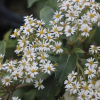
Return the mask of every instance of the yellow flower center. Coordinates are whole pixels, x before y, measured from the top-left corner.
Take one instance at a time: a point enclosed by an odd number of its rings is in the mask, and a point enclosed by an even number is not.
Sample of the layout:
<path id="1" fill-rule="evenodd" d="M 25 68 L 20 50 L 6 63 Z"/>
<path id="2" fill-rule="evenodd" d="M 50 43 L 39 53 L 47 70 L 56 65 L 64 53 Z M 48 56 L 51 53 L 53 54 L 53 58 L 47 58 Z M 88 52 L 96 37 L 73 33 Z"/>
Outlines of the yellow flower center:
<path id="1" fill-rule="evenodd" d="M 42 57 L 41 55 L 41 59 L 43 59 L 44 61 L 45 57 L 44 54 Z"/>
<path id="2" fill-rule="evenodd" d="M 47 39 L 51 39 L 52 38 L 48 36 Z"/>
<path id="3" fill-rule="evenodd" d="M 30 32 L 30 29 L 27 29 L 27 32 Z"/>
<path id="4" fill-rule="evenodd" d="M 72 74 L 71 77 L 74 77 L 74 74 Z"/>
<path id="5" fill-rule="evenodd" d="M 72 81 L 68 81 L 68 84 L 72 83 L 70 82 Z"/>
<path id="6" fill-rule="evenodd" d="M 90 2 L 91 5 L 95 4 L 93 3 L 95 2 Z"/>
<path id="7" fill-rule="evenodd" d="M 41 23 L 38 23 L 38 25 L 41 25 Z"/>
<path id="8" fill-rule="evenodd" d="M 43 34 L 43 30 L 42 31 L 41 29 L 40 34 Z"/>
<path id="9" fill-rule="evenodd" d="M 78 87 L 75 85 L 72 87 L 75 89 Z"/>
<path id="10" fill-rule="evenodd" d="M 69 4 L 66 4 L 67 7 L 69 7 Z"/>
<path id="11" fill-rule="evenodd" d="M 32 45 L 33 48 L 37 47 L 35 46 L 37 45 Z"/>
<path id="12" fill-rule="evenodd" d="M 23 48 L 27 47 L 26 46 L 26 44 L 24 42 Z"/>
<path id="13" fill-rule="evenodd" d="M 87 24 L 87 20 L 83 20 L 83 23 L 86 24 Z"/>
<path id="14" fill-rule="evenodd" d="M 90 61 L 89 64 L 92 65 L 95 63 L 92 61 Z"/>
<path id="15" fill-rule="evenodd" d="M 84 90 L 88 90 L 88 86 L 84 86 Z"/>
<path id="16" fill-rule="evenodd" d="M 55 24 L 55 21 L 53 21 L 53 24 Z"/>
<path id="17" fill-rule="evenodd" d="M 22 39 L 22 42 L 25 43 L 26 41 L 26 39 Z"/>
<path id="18" fill-rule="evenodd" d="M 22 48 L 18 46 L 17 51 L 18 49 L 18 51 Z"/>
<path id="19" fill-rule="evenodd" d="M 76 0 L 76 2 L 79 2 L 79 0 Z"/>
<path id="20" fill-rule="evenodd" d="M 71 33 L 71 29 L 69 29 L 68 32 Z"/>
<path id="21" fill-rule="evenodd" d="M 74 15 L 74 13 L 70 13 L 70 16 L 73 17 Z"/>
<path id="22" fill-rule="evenodd" d="M 32 24 L 33 22 L 34 21 L 29 21 L 29 24 Z"/>
<path id="23" fill-rule="evenodd" d="M 90 17 L 93 18 L 94 16 L 94 14 L 90 14 Z"/>
<path id="24" fill-rule="evenodd" d="M 38 86 L 41 86 L 42 84 L 43 83 L 38 83 Z"/>
<path id="25" fill-rule="evenodd" d="M 82 5 L 79 5 L 80 8 L 82 8 Z"/>
<path id="26" fill-rule="evenodd" d="M 80 96 L 83 98 L 85 98 L 85 95 L 83 94 Z"/>
<path id="27" fill-rule="evenodd" d="M 10 69 L 12 69 L 12 66 L 9 66 Z"/>
<path id="28" fill-rule="evenodd" d="M 27 52 L 28 55 L 32 53 L 31 52 L 29 49 Z"/>
<path id="29" fill-rule="evenodd" d="M 14 32 L 14 35 L 17 35 L 17 32 Z"/>
<path id="30" fill-rule="evenodd" d="M 48 69 L 46 70 L 51 70 L 50 66 L 46 68 Z"/>
<path id="31" fill-rule="evenodd" d="M 41 44 L 41 47 L 44 47 L 44 44 Z"/>
<path id="32" fill-rule="evenodd" d="M 31 72 L 33 73 L 37 70 L 34 69 L 32 69 Z"/>
<path id="33" fill-rule="evenodd" d="M 92 71 L 89 71 L 88 74 L 91 75 L 92 73 Z"/>
<path id="34" fill-rule="evenodd" d="M 30 54 L 30 58 L 33 58 L 32 54 L 31 56 Z"/>
<path id="35" fill-rule="evenodd" d="M 88 33 L 88 28 L 85 28 L 84 31 L 86 33 Z"/>
<path id="36" fill-rule="evenodd" d="M 31 78 L 29 73 L 27 76 L 27 78 Z"/>
<path id="37" fill-rule="evenodd" d="M 5 82 L 9 82 L 9 79 L 5 79 Z"/>
<path id="38" fill-rule="evenodd" d="M 25 26 L 27 25 L 23 25 L 23 28 L 27 27 Z"/>
<path id="39" fill-rule="evenodd" d="M 100 6 L 100 3 L 98 3 L 98 6 Z"/>
<path id="40" fill-rule="evenodd" d="M 60 16 L 60 14 L 58 14 L 57 13 L 56 18 L 59 18 Z"/>
<path id="41" fill-rule="evenodd" d="M 95 46 L 94 45 L 93 50 L 97 50 L 97 47 Z"/>
<path id="42" fill-rule="evenodd" d="M 22 62 L 22 65 L 25 66 L 27 64 L 24 62 Z"/>
<path id="43" fill-rule="evenodd" d="M 2 56 L 0 56 L 0 59 L 2 59 Z"/>
<path id="44" fill-rule="evenodd" d="M 58 31 L 57 30 L 57 28 L 54 28 L 54 32 Z"/>
<path id="45" fill-rule="evenodd" d="M 18 77 L 20 75 L 16 73 L 16 77 Z"/>
<path id="46" fill-rule="evenodd" d="M 58 50 L 61 48 L 57 45 L 55 48 Z"/>
<path id="47" fill-rule="evenodd" d="M 92 84 L 95 85 L 96 81 L 92 81 Z"/>

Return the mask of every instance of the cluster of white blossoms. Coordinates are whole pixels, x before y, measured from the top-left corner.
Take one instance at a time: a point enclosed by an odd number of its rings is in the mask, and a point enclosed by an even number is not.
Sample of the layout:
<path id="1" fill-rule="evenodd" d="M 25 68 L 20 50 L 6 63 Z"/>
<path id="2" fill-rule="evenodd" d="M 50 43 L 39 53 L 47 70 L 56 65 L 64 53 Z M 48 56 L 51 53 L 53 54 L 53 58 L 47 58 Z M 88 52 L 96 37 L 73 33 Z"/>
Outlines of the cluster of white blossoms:
<path id="1" fill-rule="evenodd" d="M 54 14 L 53 19 L 53 21 L 50 21 L 50 25 L 52 25 L 52 30 L 54 33 L 56 37 L 60 37 L 60 35 L 65 34 L 67 38 L 68 37 L 72 35 L 75 34 L 77 35 L 75 36 L 79 36 L 79 35 L 87 37 L 88 35 L 89 37 L 89 33 L 93 28 L 91 27 L 96 26 L 100 26 L 100 16 L 99 12 L 100 8 L 100 3 L 95 2 L 95 0 L 58 0 L 59 4 L 57 5 L 60 7 L 60 11 L 56 11 Z"/>
<path id="2" fill-rule="evenodd" d="M 96 60 L 95 62 L 95 58 L 92 57 L 87 59 L 87 63 L 85 64 L 86 68 L 83 69 L 84 73 L 83 72 L 83 76 L 76 72 L 72 71 L 73 72 L 68 75 L 68 77 L 67 75 L 68 79 L 64 81 L 65 87 L 67 92 L 68 90 L 70 91 L 70 95 L 74 95 L 78 97 L 76 98 L 79 100 L 99 100 L 100 98 L 100 69 L 99 62 L 100 64 L 99 59 L 99 57 L 97 62 Z M 99 53 L 99 50 L 100 48 L 98 48 L 96 53 Z M 90 50 L 92 47 L 96 47 L 95 48 L 97 47 L 93 45 L 92 44 Z M 96 56 L 98 57 L 100 56 Z"/>
<path id="3" fill-rule="evenodd" d="M 5 73 L 9 73 L 5 76 L 1 77 L 2 78 L 0 82 L 4 87 L 9 87 L 14 84 L 13 83 L 14 81 L 18 81 L 18 82 L 23 84 L 26 83 L 33 83 L 36 89 L 37 87 L 39 91 L 41 89 L 45 88 L 42 84 L 44 80 L 40 78 L 42 72 L 42 74 L 48 73 L 49 75 L 53 72 L 56 71 L 55 65 L 49 60 L 48 59 L 50 51 L 53 54 L 58 54 L 63 53 L 62 44 L 60 37 L 64 34 L 66 38 L 70 36 L 75 34 L 75 37 L 82 36 L 83 36 L 87 37 L 92 29 L 93 26 L 100 26 L 100 16 L 99 12 L 100 8 L 100 3 L 96 3 L 95 0 L 58 0 L 59 4 L 57 5 L 60 7 L 60 11 L 55 11 L 53 17 L 51 22 L 50 20 L 51 29 L 47 29 L 44 21 L 35 19 L 32 16 L 32 15 L 24 17 L 25 24 L 18 29 L 15 29 L 13 35 L 12 33 L 11 38 L 17 38 L 17 48 L 15 51 L 16 54 L 20 56 L 20 60 L 16 60 L 6 61 L 4 64 L 0 63 L 0 71 Z M 73 72 L 71 72 L 73 73 L 68 75 L 68 82 L 66 79 L 65 84 L 68 91 L 70 88 L 70 93 L 75 95 L 78 91 L 78 98 L 83 98 L 82 100 L 85 98 L 87 100 L 87 98 L 96 98 L 95 100 L 99 97 L 100 97 L 99 90 L 99 80 L 95 82 L 94 83 L 95 79 L 94 77 L 99 73 L 100 69 L 98 66 L 98 62 L 94 61 L 94 58 L 90 58 L 86 61 L 90 62 L 86 64 L 87 68 L 84 73 L 84 74 L 88 75 L 88 82 L 83 81 L 83 80 L 80 76 L 80 81 L 75 81 L 77 73 Z M 91 44 L 90 52 L 95 53 L 99 50 L 100 50 L 100 47 L 96 47 L 92 45 Z M 1 54 L 0 59 L 1 59 L 5 56 Z M 93 84 L 90 83 L 93 81 Z M 98 72 L 97 70 L 98 67 Z"/>

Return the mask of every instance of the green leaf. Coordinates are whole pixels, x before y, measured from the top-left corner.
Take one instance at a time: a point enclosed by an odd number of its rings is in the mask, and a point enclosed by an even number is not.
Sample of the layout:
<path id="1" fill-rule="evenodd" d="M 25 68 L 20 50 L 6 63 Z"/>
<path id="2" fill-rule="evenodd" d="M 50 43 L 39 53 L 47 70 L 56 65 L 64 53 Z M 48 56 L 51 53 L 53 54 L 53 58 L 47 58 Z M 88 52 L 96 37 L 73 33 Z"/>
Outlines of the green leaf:
<path id="1" fill-rule="evenodd" d="M 27 0 L 28 4 L 28 8 L 30 8 L 33 4 L 34 3 L 39 0 Z"/>
<path id="2" fill-rule="evenodd" d="M 9 39 L 7 43 L 6 48 L 9 48 L 16 47 L 17 41 L 17 39 Z"/>
<path id="3" fill-rule="evenodd" d="M 5 33 L 3 37 L 3 39 L 7 41 L 8 40 L 11 33 L 12 33 L 12 29 L 11 29 Z"/>
<path id="4" fill-rule="evenodd" d="M 17 96 L 20 98 L 21 98 L 25 95 L 24 94 L 28 92 L 30 88 L 28 87 L 23 87 L 21 88 L 20 88 L 14 91 L 12 95 L 12 97 Z"/>
<path id="5" fill-rule="evenodd" d="M 79 48 L 74 48 L 72 51 L 73 54 L 74 52 L 77 53 L 84 53 L 86 52 Z"/>
<path id="6" fill-rule="evenodd" d="M 87 63 L 87 59 L 83 58 L 81 59 L 79 60 L 81 60 L 83 64 Z"/>
<path id="7" fill-rule="evenodd" d="M 56 100 L 55 97 L 56 96 L 59 94 L 61 87 L 62 86 L 56 86 L 56 82 L 54 74 L 53 76 L 52 76 L 43 82 L 43 85 L 46 87 L 42 90 L 37 91 L 37 95 L 35 96 L 39 99 L 37 100 Z"/>
<path id="8" fill-rule="evenodd" d="M 57 61 L 58 66 L 56 67 L 57 71 L 56 70 L 55 75 L 57 80 L 57 84 L 61 84 L 67 77 L 68 73 L 71 73 L 74 69 L 75 71 L 77 61 L 78 59 L 77 55 L 74 53 L 72 55 L 68 55 L 62 54 Z"/>
<path id="9" fill-rule="evenodd" d="M 47 7 L 51 7 L 54 11 L 59 10 L 58 6 L 57 5 L 57 0 L 49 0 L 45 3 L 44 7 L 49 6 Z"/>
<path id="10" fill-rule="evenodd" d="M 51 61 L 56 62 L 59 57 L 58 55 L 49 55 L 49 57 L 45 58 Z"/>
<path id="11" fill-rule="evenodd" d="M 35 100 L 36 91 L 38 90 L 35 89 L 33 89 L 31 90 L 26 93 L 25 92 L 24 100 L 29 100 L 27 99 L 31 100 Z"/>
<path id="12" fill-rule="evenodd" d="M 54 13 L 53 14 L 53 9 L 49 7 L 47 7 L 43 8 L 40 12 L 40 18 L 44 21 L 46 25 L 44 25 L 48 28 L 50 28 L 49 23 L 50 19 L 51 20 Z"/>
<path id="13" fill-rule="evenodd" d="M 4 40 L 2 41 L 0 41 L 0 54 L 6 55 L 5 54 L 5 44 Z"/>

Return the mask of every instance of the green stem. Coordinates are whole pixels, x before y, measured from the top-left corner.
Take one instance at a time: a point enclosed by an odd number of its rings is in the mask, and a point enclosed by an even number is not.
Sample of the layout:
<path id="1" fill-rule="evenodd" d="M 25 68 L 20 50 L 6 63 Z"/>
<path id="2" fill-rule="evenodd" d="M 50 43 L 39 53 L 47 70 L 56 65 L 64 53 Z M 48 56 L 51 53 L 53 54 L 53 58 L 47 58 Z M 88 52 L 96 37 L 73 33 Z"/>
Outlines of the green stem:
<path id="1" fill-rule="evenodd" d="M 81 70 L 83 76 L 83 80 L 84 78 L 85 80 L 84 71 L 82 68 L 79 63 L 77 63 L 77 67 Z"/>

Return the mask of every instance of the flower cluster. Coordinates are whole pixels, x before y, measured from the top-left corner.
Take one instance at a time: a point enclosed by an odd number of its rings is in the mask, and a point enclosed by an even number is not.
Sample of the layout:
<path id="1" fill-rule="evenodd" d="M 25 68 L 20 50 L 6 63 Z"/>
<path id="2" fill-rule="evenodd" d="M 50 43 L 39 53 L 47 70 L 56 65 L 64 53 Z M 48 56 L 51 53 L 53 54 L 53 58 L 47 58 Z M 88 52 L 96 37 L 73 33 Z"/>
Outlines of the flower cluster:
<path id="1" fill-rule="evenodd" d="M 45 88 L 42 84 L 44 80 L 40 78 L 41 74 L 45 74 L 46 73 L 50 75 L 52 72 L 56 71 L 56 69 L 54 65 L 54 63 L 49 60 L 49 53 L 56 54 L 64 53 L 64 51 L 61 40 L 63 36 L 69 41 L 70 41 L 69 37 L 73 35 L 75 36 L 75 41 L 77 41 L 77 38 L 82 36 L 88 37 L 90 34 L 91 30 L 93 30 L 93 26 L 100 26 L 100 16 L 99 12 L 100 8 L 100 3 L 96 3 L 95 0 L 58 0 L 58 4 L 60 11 L 55 11 L 52 19 L 49 25 L 52 26 L 48 29 L 47 29 L 44 21 L 40 20 L 34 19 L 32 15 L 24 17 L 25 24 L 18 29 L 15 29 L 13 35 L 12 33 L 11 38 L 17 38 L 17 44 L 15 52 L 19 57 L 20 55 L 20 60 L 6 61 L 4 64 L 0 63 L 0 71 L 5 73 L 7 72 L 8 74 L 2 77 L 1 81 L 0 82 L 4 87 L 4 88 L 12 86 L 14 81 L 17 81 L 19 84 L 30 83 L 34 84 L 35 88 L 38 88 L 38 90 Z M 86 69 L 84 71 L 84 75 L 86 75 L 88 79 L 86 83 L 85 78 L 79 77 L 77 75 L 79 74 L 76 72 L 72 71 L 72 73 L 68 75 L 68 80 L 65 80 L 64 84 L 66 84 L 65 88 L 67 89 L 65 90 L 70 90 L 70 94 L 77 94 L 79 99 L 81 98 L 82 100 L 86 99 L 86 100 L 95 98 L 95 100 L 96 100 L 100 97 L 99 90 L 100 92 L 99 82 L 100 82 L 99 78 L 100 68 L 98 64 L 98 60 L 97 55 L 93 58 L 92 57 L 86 60 L 89 62 L 84 65 L 86 65 Z M 93 45 L 91 45 L 90 52 L 93 54 L 98 53 L 99 50 L 100 52 L 100 47 L 97 47 Z M 1 54 L 0 58 L 1 59 L 5 56 Z M 13 97 L 14 100 L 16 100 L 19 98 Z M 77 76 L 79 79 L 80 80 L 77 80 Z"/>
<path id="2" fill-rule="evenodd" d="M 63 34 L 64 34 L 65 34 L 67 38 L 68 37 L 76 33 L 77 37 L 78 35 L 85 36 L 89 36 L 89 32 L 93 29 L 92 26 L 97 25 L 95 26 L 100 26 L 100 16 L 99 12 L 100 8 L 100 4 L 95 2 L 95 0 L 58 0 L 59 4 L 57 5 L 60 7 L 60 11 L 57 11 L 54 13 L 53 20 L 54 21 L 50 21 L 50 25 L 54 25 L 51 27 L 54 29 L 52 29 L 55 34 L 56 37 L 58 37 Z M 62 32 L 63 30 L 63 33 Z"/>
<path id="3" fill-rule="evenodd" d="M 71 95 L 75 95 L 76 93 L 78 100 L 99 100 L 100 98 L 100 69 L 99 62 L 100 64 L 99 59 L 99 55 L 97 55 L 97 58 L 93 58 L 93 57 L 87 59 L 87 63 L 85 64 L 86 68 L 83 68 L 85 69 L 80 71 L 84 71 L 83 75 L 82 77 L 79 73 L 72 71 L 72 73 L 71 73 L 67 76 L 68 78 L 69 79 L 64 81 L 64 82 L 66 90 L 67 91 L 69 90 Z M 96 47 L 97 46 L 92 45 L 92 47 Z M 77 65 L 77 67 L 81 67 L 82 66 Z M 98 59 L 97 61 L 94 59 Z M 99 51 L 96 52 L 99 53 Z"/>

